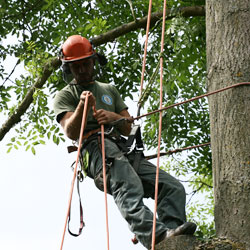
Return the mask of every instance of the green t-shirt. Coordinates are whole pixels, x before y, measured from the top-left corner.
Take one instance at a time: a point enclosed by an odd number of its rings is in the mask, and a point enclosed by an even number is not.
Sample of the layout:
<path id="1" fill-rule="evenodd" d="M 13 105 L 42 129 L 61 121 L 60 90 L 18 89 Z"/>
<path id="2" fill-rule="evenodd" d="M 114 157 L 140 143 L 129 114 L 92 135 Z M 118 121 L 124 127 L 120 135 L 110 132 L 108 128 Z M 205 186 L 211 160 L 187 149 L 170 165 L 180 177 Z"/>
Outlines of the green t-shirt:
<path id="1" fill-rule="evenodd" d="M 63 115 L 67 112 L 74 112 L 80 100 L 80 96 L 83 91 L 90 91 L 95 96 L 96 100 L 96 109 L 104 109 L 112 112 L 119 113 L 123 110 L 128 108 L 127 107 L 121 97 L 114 85 L 108 84 L 95 81 L 95 83 L 91 84 L 86 87 L 85 86 L 69 84 L 57 93 L 54 102 L 54 110 L 56 117 L 57 121 L 59 122 Z M 98 128 L 99 126 L 96 120 L 93 116 L 92 108 L 88 114 L 87 121 L 87 126 L 86 124 L 85 132 Z"/>

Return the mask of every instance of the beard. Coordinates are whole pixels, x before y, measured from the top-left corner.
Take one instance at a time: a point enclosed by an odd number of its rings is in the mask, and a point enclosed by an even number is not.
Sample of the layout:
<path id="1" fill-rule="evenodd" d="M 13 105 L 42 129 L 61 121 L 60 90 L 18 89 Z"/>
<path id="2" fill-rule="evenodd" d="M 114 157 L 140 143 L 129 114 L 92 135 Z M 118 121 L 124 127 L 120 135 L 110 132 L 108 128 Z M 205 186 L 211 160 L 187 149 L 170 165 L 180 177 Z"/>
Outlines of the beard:
<path id="1" fill-rule="evenodd" d="M 78 76 L 74 79 L 76 80 L 77 84 L 84 85 L 89 83 L 93 81 L 93 74 L 87 73 L 82 74 L 76 75 Z"/>

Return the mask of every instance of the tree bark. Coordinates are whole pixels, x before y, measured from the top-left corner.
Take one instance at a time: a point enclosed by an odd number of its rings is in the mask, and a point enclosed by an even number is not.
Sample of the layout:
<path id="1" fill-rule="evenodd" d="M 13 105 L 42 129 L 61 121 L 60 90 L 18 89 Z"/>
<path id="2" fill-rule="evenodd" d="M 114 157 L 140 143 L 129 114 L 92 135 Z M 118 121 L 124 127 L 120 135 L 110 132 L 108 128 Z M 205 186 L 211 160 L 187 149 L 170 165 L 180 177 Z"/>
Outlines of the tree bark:
<path id="1" fill-rule="evenodd" d="M 173 237 L 166 239 L 155 246 L 155 250 L 248 250 L 243 244 L 223 238 L 216 238 L 208 240 L 205 242 L 200 241 L 200 240 L 193 236 L 184 235 L 180 235 L 180 236 Z"/>
<path id="2" fill-rule="evenodd" d="M 242 242 L 248 246 L 247 250 L 250 245 L 250 135 L 250 86 L 241 86 L 209 97 L 209 102 L 211 129 L 211 141 L 213 164 L 215 206 L 215 222 L 217 235 L 220 237 L 225 237 Z M 250 16 L 250 0 L 244 0 L 229 1 L 220 0 L 206 0 L 206 7 L 207 56 L 207 69 L 208 75 L 207 84 L 209 92 L 239 82 L 245 82 L 250 81 L 250 24 L 249 20 Z"/>

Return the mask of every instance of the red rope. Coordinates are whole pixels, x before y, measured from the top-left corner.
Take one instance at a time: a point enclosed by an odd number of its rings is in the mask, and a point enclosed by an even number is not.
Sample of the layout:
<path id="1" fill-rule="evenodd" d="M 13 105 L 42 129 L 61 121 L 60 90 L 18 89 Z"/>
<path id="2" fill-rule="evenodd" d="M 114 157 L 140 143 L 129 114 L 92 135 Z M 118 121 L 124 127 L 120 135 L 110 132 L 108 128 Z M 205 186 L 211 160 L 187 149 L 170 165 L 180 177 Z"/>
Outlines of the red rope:
<path id="1" fill-rule="evenodd" d="M 107 193 L 106 176 L 106 170 L 105 153 L 104 130 L 104 126 L 102 123 L 101 128 L 101 138 L 102 144 L 101 142 L 102 148 L 102 156 L 103 172 L 103 177 L 104 189 L 105 203 L 106 219 L 106 224 L 107 240 L 107 249 L 109 250 L 109 233 L 108 216 L 108 212 L 107 197 Z"/>
<path id="2" fill-rule="evenodd" d="M 147 17 L 146 37 L 144 49 L 143 65 L 142 68 L 141 81 L 140 96 L 141 96 L 143 88 L 143 84 L 145 71 L 146 59 L 147 53 L 148 41 L 148 37 L 150 25 L 151 15 L 152 4 L 152 0 L 149 0 L 148 19 Z"/>
<path id="3" fill-rule="evenodd" d="M 186 103 L 197 100 L 201 98 L 203 98 L 220 92 L 236 87 L 246 85 L 250 85 L 250 82 L 240 82 L 242 83 L 237 83 L 233 85 L 210 92 L 196 97 L 194 97 L 185 101 L 180 102 L 175 104 L 170 105 L 157 110 L 155 110 L 146 114 L 141 115 L 134 118 L 134 120 L 138 120 L 144 117 L 160 112 L 174 107 L 179 106 Z"/>
<path id="4" fill-rule="evenodd" d="M 160 149 L 161 143 L 162 123 L 162 111 L 160 111 L 159 114 L 159 124 L 158 143 L 157 163 L 156 173 L 155 186 L 155 200 L 154 213 L 153 222 L 152 239 L 151 246 L 152 250 L 156 249 L 155 248 L 155 243 L 156 223 L 157 206 L 158 194 L 158 188 L 159 178 L 160 158 Z M 163 57 L 161 57 L 160 60 L 160 110 L 162 109 L 163 89 Z M 161 46 L 161 54 L 163 53 L 164 47 L 165 24 L 166 14 L 166 0 L 164 0 L 163 19 L 162 27 Z"/>
<path id="5" fill-rule="evenodd" d="M 82 120 L 79 139 L 79 144 L 76 161 L 73 177 L 73 179 L 71 185 L 70 194 L 69 199 L 68 206 L 65 223 L 64 228 L 63 235 L 61 243 L 60 250 L 62 250 L 65 236 L 68 219 L 70 213 L 70 209 L 72 200 L 74 185 L 77 174 L 77 168 L 79 160 L 81 150 L 81 146 L 83 138 L 83 134 L 86 120 L 87 112 L 88 99 L 89 95 L 87 94 L 86 96 L 85 103 L 83 111 L 83 115 Z"/>

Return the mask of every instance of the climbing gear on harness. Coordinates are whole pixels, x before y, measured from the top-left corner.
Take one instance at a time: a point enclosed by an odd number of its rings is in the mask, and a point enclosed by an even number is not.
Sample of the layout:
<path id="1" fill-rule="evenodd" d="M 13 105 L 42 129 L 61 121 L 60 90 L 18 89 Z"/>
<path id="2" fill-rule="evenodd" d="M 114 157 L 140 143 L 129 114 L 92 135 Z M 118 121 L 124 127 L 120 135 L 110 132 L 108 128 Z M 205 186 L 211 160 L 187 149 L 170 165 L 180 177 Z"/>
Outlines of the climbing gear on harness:
<path id="1" fill-rule="evenodd" d="M 129 150 L 127 154 L 129 160 L 132 161 L 132 165 L 136 172 L 138 171 L 139 165 L 142 156 L 143 158 L 144 156 L 143 152 L 144 148 L 143 141 L 142 142 L 140 126 L 138 125 L 134 125 L 128 138 L 126 144 L 126 146 L 128 149 Z M 131 154 L 132 153 L 134 154 Z"/>
<path id="2" fill-rule="evenodd" d="M 135 237 L 131 239 L 131 240 L 133 244 L 137 244 L 138 242 L 138 238 L 137 240 L 136 235 L 133 236 Z"/>
<path id="3" fill-rule="evenodd" d="M 85 225 L 84 221 L 83 220 L 83 210 L 81 200 L 79 185 L 80 180 L 81 181 L 78 177 L 77 179 L 77 188 L 79 200 L 80 210 L 80 222 L 79 231 L 76 235 L 76 233 L 72 233 L 70 229 L 70 228 L 69 224 L 70 226 L 71 212 L 71 205 L 70 208 L 68 219 L 68 231 L 72 236 L 77 237 L 81 234 L 82 230 Z"/>
<path id="4" fill-rule="evenodd" d="M 80 235 L 84 226 L 81 199 L 79 189 L 79 182 L 83 180 L 83 172 L 86 172 L 86 166 L 88 166 L 88 159 L 84 164 L 84 155 L 88 153 L 86 146 L 93 140 L 97 138 L 100 150 L 103 151 L 104 138 L 101 142 L 101 137 L 106 137 L 111 140 L 115 142 L 125 155 L 129 155 L 130 157 L 129 161 L 134 163 L 133 165 L 136 170 L 139 169 L 134 166 L 139 166 L 140 158 L 142 155 L 143 148 L 143 143 L 141 138 L 140 125 L 135 125 L 132 130 L 127 140 L 116 132 L 116 127 L 120 127 L 122 123 L 127 122 L 131 122 L 133 118 L 122 118 L 110 124 L 113 126 L 106 128 L 105 132 L 103 124 L 103 131 L 100 132 L 100 128 L 90 131 L 82 137 L 82 141 L 79 159 L 80 165 L 80 169 L 77 173 L 77 188 L 79 197 L 80 209 L 80 226 L 78 234 L 70 232 L 69 222 L 70 224 L 70 212 L 69 210 L 68 225 L 68 230 L 71 235 L 76 237 Z M 110 193 L 109 182 L 110 175 L 109 174 L 109 170 L 113 163 L 113 158 L 106 157 L 103 161 L 103 167 L 105 163 L 105 165 L 99 173 L 94 177 L 94 181 L 97 188 L 105 192 L 105 194 Z M 79 146 L 77 147 L 76 145 L 68 147 L 68 151 L 72 152 L 78 149 L 79 151 Z"/>

